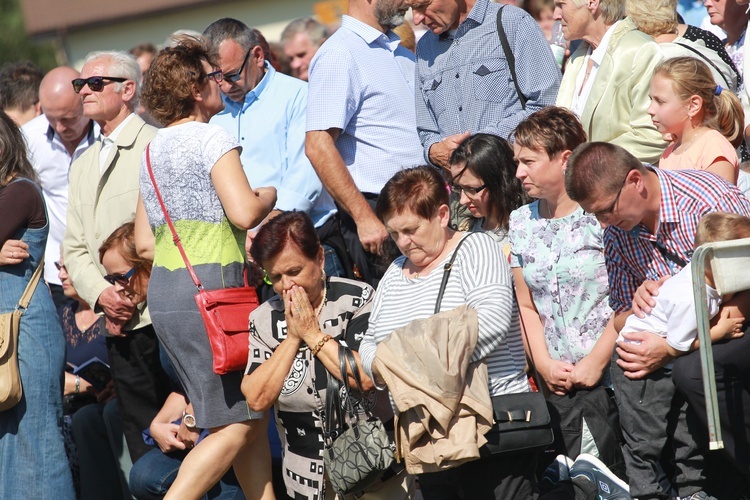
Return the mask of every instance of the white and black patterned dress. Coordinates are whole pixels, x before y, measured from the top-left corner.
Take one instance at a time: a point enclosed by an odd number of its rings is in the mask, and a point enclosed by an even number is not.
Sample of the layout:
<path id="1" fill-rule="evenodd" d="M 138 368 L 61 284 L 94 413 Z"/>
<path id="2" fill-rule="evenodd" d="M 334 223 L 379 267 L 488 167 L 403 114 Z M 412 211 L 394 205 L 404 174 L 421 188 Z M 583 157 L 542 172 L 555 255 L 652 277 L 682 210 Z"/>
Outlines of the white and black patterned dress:
<path id="1" fill-rule="evenodd" d="M 283 475 L 288 494 L 294 498 L 320 499 L 323 483 L 323 432 L 321 414 L 326 396 L 327 374 L 325 367 L 313 357 L 309 349 L 303 348 L 296 356 L 275 406 L 276 423 L 284 448 Z M 370 286 L 364 283 L 342 278 L 331 277 L 327 282 L 327 300 L 320 313 L 319 324 L 323 333 L 356 351 L 367 327 L 373 290 Z M 250 317 L 250 352 L 247 372 L 251 373 L 272 355 L 274 351 L 286 337 L 286 326 L 283 301 L 277 294 L 253 312 Z M 373 391 L 355 404 L 359 409 L 363 403 L 385 422 L 393 417 L 386 392 Z"/>

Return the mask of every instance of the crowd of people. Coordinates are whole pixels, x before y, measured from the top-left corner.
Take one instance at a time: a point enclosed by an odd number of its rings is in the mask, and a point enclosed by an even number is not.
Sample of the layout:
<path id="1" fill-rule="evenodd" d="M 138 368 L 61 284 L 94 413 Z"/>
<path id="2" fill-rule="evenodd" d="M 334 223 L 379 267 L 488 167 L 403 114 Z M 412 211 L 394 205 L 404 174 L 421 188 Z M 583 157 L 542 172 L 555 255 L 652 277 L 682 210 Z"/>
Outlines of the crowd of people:
<path id="1" fill-rule="evenodd" d="M 0 68 L 0 313 L 12 311 L 38 268 L 44 273 L 23 316 L 16 350 L 24 393 L 19 404 L 0 412 L 0 498 L 167 499 L 303 498 L 430 499 L 740 499 L 750 495 L 750 337 L 750 291 L 720 296 L 709 265 L 705 274 L 708 304 L 694 304 L 690 261 L 697 245 L 750 237 L 750 175 L 742 169 L 750 141 L 750 86 L 745 85 L 745 31 L 750 22 L 746 0 L 705 1 L 700 7 L 678 0 L 542 0 L 494 3 L 487 0 L 351 0 L 338 28 L 304 17 L 289 24 L 275 44 L 237 18 L 216 19 L 201 33 L 175 33 L 162 48 L 143 43 L 130 51 L 91 51 L 79 70 L 64 65 L 44 73 L 27 61 Z M 396 462 L 357 491 L 335 492 L 323 457 L 346 423 L 337 420 L 334 393 L 342 393 L 354 420 L 378 419 L 395 438 Z M 208 332 L 195 298 L 197 291 L 252 287 L 260 303 L 247 317 L 248 360 L 244 369 L 218 373 Z M 546 397 L 555 440 L 545 448 L 501 452 L 486 445 L 495 400 L 538 391 Z M 695 308 L 707 306 L 724 449 L 710 452 Z M 565 63 L 558 67 L 549 40 L 560 29 L 567 43 Z M 427 438 L 406 439 L 417 426 Z"/>

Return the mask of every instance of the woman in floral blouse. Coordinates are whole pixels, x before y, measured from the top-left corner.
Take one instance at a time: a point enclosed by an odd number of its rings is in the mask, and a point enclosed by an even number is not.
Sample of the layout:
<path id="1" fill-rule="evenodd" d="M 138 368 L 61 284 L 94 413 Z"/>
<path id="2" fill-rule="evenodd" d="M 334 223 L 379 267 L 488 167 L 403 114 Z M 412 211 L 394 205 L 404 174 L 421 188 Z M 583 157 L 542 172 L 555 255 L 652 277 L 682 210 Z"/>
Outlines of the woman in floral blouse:
<path id="1" fill-rule="evenodd" d="M 564 185 L 564 173 L 568 157 L 573 149 L 586 141 L 586 135 L 576 116 L 564 108 L 548 107 L 533 114 L 518 126 L 515 135 L 514 152 L 518 165 L 516 176 L 521 180 L 524 189 L 535 201 L 514 211 L 509 221 L 511 258 L 520 310 L 530 349 L 538 371 L 551 392 L 558 395 L 565 395 L 575 388 L 593 388 L 601 382 L 608 384 L 608 367 L 617 334 L 610 322 L 612 311 L 608 304 L 609 289 L 602 242 L 602 229 L 594 215 L 584 213 L 581 207 L 567 196 Z"/>

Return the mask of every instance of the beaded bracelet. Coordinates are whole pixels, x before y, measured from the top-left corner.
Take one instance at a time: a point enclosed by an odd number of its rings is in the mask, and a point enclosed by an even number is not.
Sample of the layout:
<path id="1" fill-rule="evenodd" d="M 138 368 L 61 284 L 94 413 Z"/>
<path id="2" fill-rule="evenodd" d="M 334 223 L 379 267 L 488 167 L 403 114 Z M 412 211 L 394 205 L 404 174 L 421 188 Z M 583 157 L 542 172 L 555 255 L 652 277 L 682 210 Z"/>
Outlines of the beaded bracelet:
<path id="1" fill-rule="evenodd" d="M 79 375 L 76 375 L 75 382 L 75 393 L 76 395 L 80 394 L 80 381 L 81 379 Z"/>
<path id="2" fill-rule="evenodd" d="M 311 350 L 312 355 L 315 356 L 317 355 L 323 346 L 326 342 L 332 339 L 333 338 L 329 335 L 325 335 Z"/>

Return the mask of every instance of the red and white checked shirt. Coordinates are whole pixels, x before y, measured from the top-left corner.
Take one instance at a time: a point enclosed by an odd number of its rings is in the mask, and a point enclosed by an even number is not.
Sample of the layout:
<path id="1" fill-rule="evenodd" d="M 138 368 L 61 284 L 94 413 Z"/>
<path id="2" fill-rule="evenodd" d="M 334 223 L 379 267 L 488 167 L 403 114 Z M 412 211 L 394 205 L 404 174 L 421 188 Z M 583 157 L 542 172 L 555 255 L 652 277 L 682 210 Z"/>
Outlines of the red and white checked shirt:
<path id="1" fill-rule="evenodd" d="M 694 170 L 668 171 L 653 168 L 659 178 L 662 199 L 656 234 L 652 234 L 642 223 L 628 232 L 616 226 L 608 226 L 604 232 L 605 259 L 608 272 L 610 289 L 610 306 L 618 314 L 630 310 L 633 297 L 638 287 L 646 280 L 657 280 L 661 277 L 677 273 L 683 266 L 674 261 L 683 260 L 688 263 L 693 256 L 695 234 L 700 220 L 705 214 L 713 212 L 730 212 L 750 217 L 750 202 L 737 187 L 712 173 Z M 680 258 L 667 257 L 671 254 Z"/>

